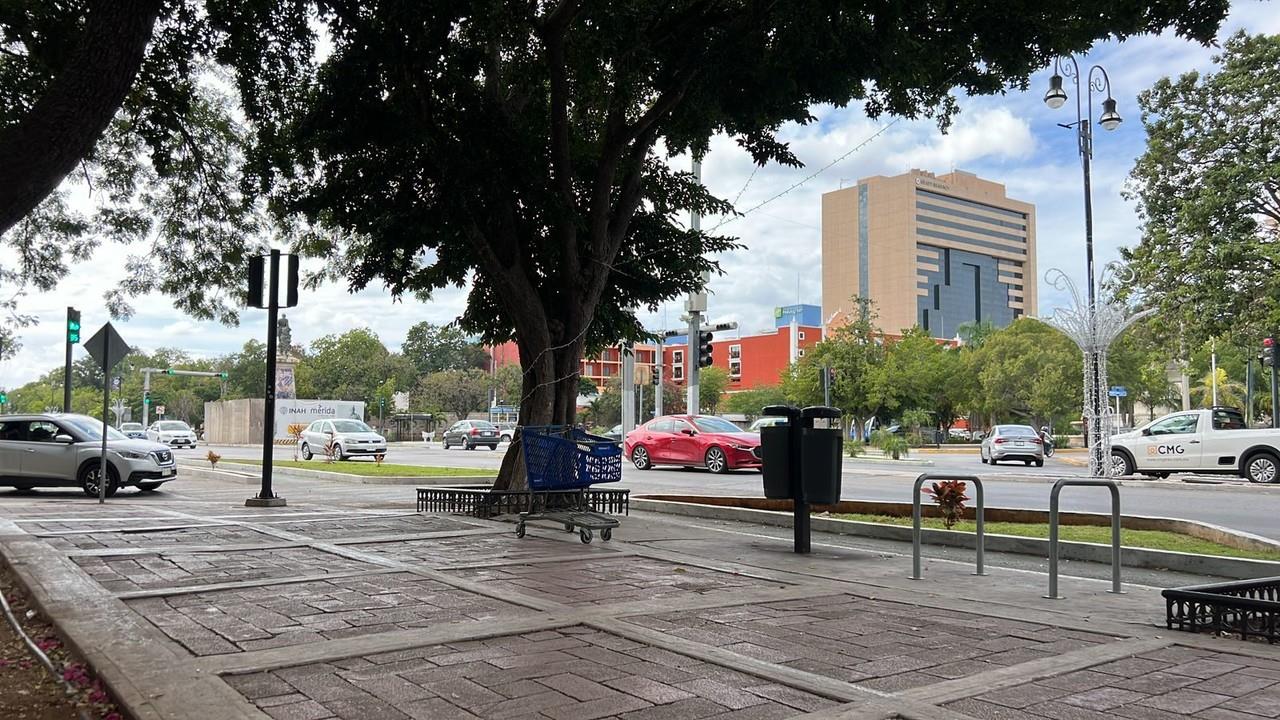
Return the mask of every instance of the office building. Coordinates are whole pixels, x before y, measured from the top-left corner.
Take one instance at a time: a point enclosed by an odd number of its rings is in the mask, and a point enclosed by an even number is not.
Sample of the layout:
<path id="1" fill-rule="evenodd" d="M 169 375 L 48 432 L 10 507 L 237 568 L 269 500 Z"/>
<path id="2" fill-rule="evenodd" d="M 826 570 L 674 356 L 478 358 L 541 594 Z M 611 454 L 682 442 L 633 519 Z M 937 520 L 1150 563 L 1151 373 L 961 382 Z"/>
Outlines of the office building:
<path id="1" fill-rule="evenodd" d="M 893 335 L 918 324 L 937 338 L 952 338 L 963 323 L 986 320 L 1001 328 L 1020 316 L 1036 314 L 1035 206 L 1006 197 L 1004 185 L 959 170 L 941 176 L 918 170 L 891 177 L 877 176 L 862 179 L 855 185 L 822 195 L 822 249 L 823 317 L 837 316 L 834 325 L 843 322 L 857 310 L 853 297 L 869 298 L 875 305 L 879 327 Z"/>

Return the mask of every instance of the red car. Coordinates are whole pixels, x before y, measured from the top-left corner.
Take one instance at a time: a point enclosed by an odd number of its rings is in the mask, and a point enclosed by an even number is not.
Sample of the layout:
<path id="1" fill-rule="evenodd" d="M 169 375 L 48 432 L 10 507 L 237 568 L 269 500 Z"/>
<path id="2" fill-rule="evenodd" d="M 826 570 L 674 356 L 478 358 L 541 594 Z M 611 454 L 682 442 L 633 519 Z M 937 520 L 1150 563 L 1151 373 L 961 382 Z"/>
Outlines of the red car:
<path id="1" fill-rule="evenodd" d="M 740 468 L 761 468 L 761 460 L 752 452 L 760 443 L 760 434 L 744 431 L 723 418 L 712 416 L 672 415 L 657 418 L 629 432 L 624 439 L 624 453 L 638 469 L 645 470 L 657 465 L 701 466 L 718 473 Z"/>

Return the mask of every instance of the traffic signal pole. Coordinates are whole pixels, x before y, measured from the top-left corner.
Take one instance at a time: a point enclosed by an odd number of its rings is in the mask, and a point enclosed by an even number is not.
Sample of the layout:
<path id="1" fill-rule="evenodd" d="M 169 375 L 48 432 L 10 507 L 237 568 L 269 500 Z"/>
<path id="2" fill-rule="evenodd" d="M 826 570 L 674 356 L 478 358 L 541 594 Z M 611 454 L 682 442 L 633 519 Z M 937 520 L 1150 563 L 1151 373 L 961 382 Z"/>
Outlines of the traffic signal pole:
<path id="1" fill-rule="evenodd" d="M 1275 335 L 1270 336 L 1270 342 L 1272 357 L 1272 361 L 1270 365 L 1271 388 L 1271 424 L 1272 428 L 1280 428 L 1280 413 L 1277 413 L 1277 406 L 1280 406 L 1280 386 L 1277 381 L 1278 370 L 1275 356 L 1277 339 Z"/>
<path id="2" fill-rule="evenodd" d="M 66 331 L 64 377 L 63 412 L 70 413 L 72 400 L 72 355 L 74 345 L 80 343 L 80 312 L 73 307 L 67 307 Z M 104 377 L 104 382 L 108 381 Z"/>

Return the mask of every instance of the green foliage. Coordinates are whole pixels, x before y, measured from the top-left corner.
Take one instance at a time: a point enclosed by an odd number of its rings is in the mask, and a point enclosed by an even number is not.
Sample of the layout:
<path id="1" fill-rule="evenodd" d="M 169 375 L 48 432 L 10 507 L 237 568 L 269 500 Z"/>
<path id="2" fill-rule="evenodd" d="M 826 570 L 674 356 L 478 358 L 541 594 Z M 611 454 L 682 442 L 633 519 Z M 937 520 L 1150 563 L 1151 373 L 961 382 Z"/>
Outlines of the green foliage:
<path id="1" fill-rule="evenodd" d="M 852 321 L 829 332 L 826 339 L 809 350 L 804 357 L 783 374 L 781 386 L 791 404 L 802 406 L 823 404 L 822 370 L 826 367 L 833 368 L 835 379 L 831 386 L 831 404 L 836 407 L 859 428 L 871 417 L 885 407 L 890 400 L 882 372 L 886 354 L 880 330 L 875 323 L 874 309 L 869 301 L 854 297 L 854 303 L 863 308 Z"/>
<path id="2" fill-rule="evenodd" d="M 395 389 L 412 387 L 415 376 L 412 365 L 401 355 L 390 353 L 374 333 L 362 327 L 339 335 L 326 335 L 313 342 L 307 355 L 295 369 L 298 397 L 362 401 L 366 403 L 366 412 L 376 413 L 380 388 L 384 392 L 388 405 Z M 253 396 L 260 398 L 261 391 Z"/>
<path id="3" fill-rule="evenodd" d="M 1053 419 L 1077 418 L 1083 405 L 1082 366 L 1079 350 L 1065 335 L 1035 319 L 1021 317 L 1008 327 L 990 335 L 981 346 L 969 353 L 969 371 L 976 379 L 971 409 L 994 420 L 1021 418 L 1035 425 L 1052 424 Z"/>
<path id="4" fill-rule="evenodd" d="M 722 404 L 724 413 L 745 415 L 748 420 L 755 420 L 760 414 L 762 408 L 771 405 L 787 404 L 787 398 L 781 386 L 763 386 L 757 388 L 731 393 L 725 396 Z"/>
<path id="5" fill-rule="evenodd" d="M 883 429 L 872 432 L 871 444 L 878 448 L 885 454 L 896 460 L 909 454 L 909 443 L 906 438 Z"/>
<path id="6" fill-rule="evenodd" d="M 580 377 L 578 393 L 581 396 L 594 396 L 599 394 L 599 388 L 589 379 L 585 377 Z"/>
<path id="7" fill-rule="evenodd" d="M 437 326 L 424 321 L 410 327 L 402 347 L 402 353 L 414 366 L 420 375 L 443 370 L 483 369 L 487 367 L 489 358 L 480 344 L 471 340 L 454 325 Z"/>
<path id="8" fill-rule="evenodd" d="M 717 413 L 722 395 L 729 385 L 729 373 L 718 365 L 700 369 L 699 378 L 699 405 L 702 412 L 710 414 Z"/>
<path id="9" fill-rule="evenodd" d="M 470 414 L 481 411 L 488 407 L 490 383 L 489 375 L 479 370 L 448 370 L 432 373 L 420 379 L 414 389 L 410 400 L 414 406 L 433 412 L 445 411 L 454 415 L 457 420 L 465 419 Z"/>
<path id="10" fill-rule="evenodd" d="M 1256 338 L 1280 325 L 1280 278 L 1275 269 L 1280 260 L 1280 165 L 1275 158 L 1275 148 L 1280 147 L 1280 123 L 1275 122 L 1275 109 L 1280 103 L 1280 36 L 1250 36 L 1240 31 L 1225 42 L 1217 73 L 1189 72 L 1175 79 L 1164 78 L 1139 96 L 1147 138 L 1147 151 L 1139 158 L 1131 174 L 1131 197 L 1137 200 L 1143 222 L 1141 244 L 1122 252 L 1137 274 L 1136 291 L 1160 308 L 1161 318 L 1196 343 L 1218 334 L 1250 330 Z"/>

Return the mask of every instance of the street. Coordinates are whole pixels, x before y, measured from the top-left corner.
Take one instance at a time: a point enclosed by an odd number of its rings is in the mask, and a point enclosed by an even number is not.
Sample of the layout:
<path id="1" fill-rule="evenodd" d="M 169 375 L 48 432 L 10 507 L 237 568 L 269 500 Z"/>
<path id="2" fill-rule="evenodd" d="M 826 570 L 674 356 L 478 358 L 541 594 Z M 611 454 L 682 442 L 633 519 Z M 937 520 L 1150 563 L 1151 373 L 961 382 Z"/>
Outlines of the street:
<path id="1" fill-rule="evenodd" d="M 981 465 L 976 453 L 920 453 L 911 457 L 933 461 L 932 467 L 914 465 L 892 466 L 886 463 L 847 458 L 843 473 L 843 500 L 909 502 L 911 483 L 922 472 L 977 475 L 983 479 L 988 507 L 1048 509 L 1052 483 L 1063 477 L 1087 477 L 1087 468 L 1077 464 L 1084 456 L 1060 454 L 1047 460 L 1044 468 L 1009 465 Z M 1219 525 L 1280 540 L 1280 485 L 1254 486 L 1232 476 L 1205 477 L 1175 476 L 1167 480 L 1125 480 L 1121 491 L 1122 513 L 1180 518 Z M 643 472 L 624 462 L 624 483 L 635 492 L 758 496 L 762 494 L 760 473 L 752 471 L 736 471 L 717 476 L 702 469 L 660 468 Z M 453 449 L 446 451 L 437 444 L 414 443 L 391 446 L 387 463 L 432 466 L 473 467 L 496 471 L 507 446 L 494 451 Z M 1099 488 L 1066 488 L 1060 497 L 1063 511 L 1109 512 L 1109 494 Z M 175 450 L 180 459 L 197 462 L 212 449 L 225 459 L 262 457 L 260 447 L 201 446 L 196 450 Z M 276 447 L 275 457 L 282 460 L 293 459 L 293 447 Z"/>

